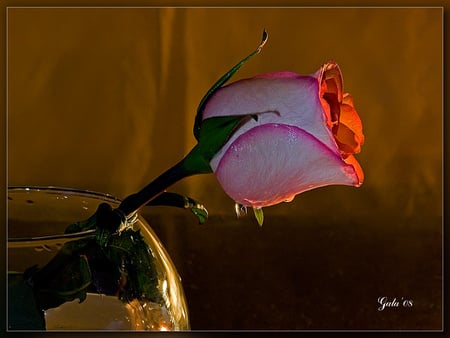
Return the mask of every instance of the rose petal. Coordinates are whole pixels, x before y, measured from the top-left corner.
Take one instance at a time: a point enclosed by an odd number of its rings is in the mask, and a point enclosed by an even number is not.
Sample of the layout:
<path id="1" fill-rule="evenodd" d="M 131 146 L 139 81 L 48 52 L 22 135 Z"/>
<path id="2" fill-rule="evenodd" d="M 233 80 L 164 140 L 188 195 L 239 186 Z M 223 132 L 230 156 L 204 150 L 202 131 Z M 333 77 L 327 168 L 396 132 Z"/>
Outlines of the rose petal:
<path id="1" fill-rule="evenodd" d="M 253 77 L 256 78 L 298 78 L 305 77 L 301 75 L 290 71 L 279 71 L 277 72 L 271 72 L 259 74 Z"/>
<path id="2" fill-rule="evenodd" d="M 203 119 L 220 116 L 244 115 L 262 113 L 271 111 L 290 115 L 294 114 L 306 106 L 311 104 L 312 100 L 308 98 L 317 96 L 317 88 L 318 84 L 316 79 L 306 76 L 290 77 L 266 77 L 263 76 L 237 81 L 221 88 L 214 93 L 208 101 L 205 107 L 203 115 Z"/>
<path id="3" fill-rule="evenodd" d="M 360 152 L 361 144 L 357 138 L 355 134 L 349 127 L 344 124 L 340 123 L 338 127 L 337 132 L 335 136 L 340 150 L 344 155 L 357 153 Z"/>
<path id="4" fill-rule="evenodd" d="M 364 174 L 362 168 L 359 163 L 353 155 L 349 155 L 344 159 L 345 163 L 349 164 L 349 165 L 353 166 L 353 167 L 358 178 L 358 183 L 354 185 L 357 187 L 361 186 L 364 181 Z"/>
<path id="5" fill-rule="evenodd" d="M 252 129 L 241 135 L 232 143 L 219 162 L 215 174 L 225 192 L 238 203 L 248 206 L 257 207 L 269 206 L 285 201 L 291 201 L 296 194 L 319 187 L 333 184 L 350 185 L 360 185 L 360 180 L 353 165 L 347 164 L 341 158 L 326 145 L 309 133 L 297 127 L 278 124 L 266 124 Z"/>
<path id="6" fill-rule="evenodd" d="M 217 157 L 211 163 L 213 170 L 217 165 L 217 161 L 235 139 L 247 131 L 259 125 L 270 123 L 280 123 L 299 127 L 313 135 L 329 148 L 337 151 L 337 146 L 331 131 L 327 126 L 327 118 L 318 94 L 319 90 L 317 78 L 307 76 L 303 76 L 290 72 L 267 73 L 258 77 L 238 81 L 221 88 L 214 93 L 207 103 L 203 115 L 203 119 L 219 116 L 248 115 L 260 114 L 257 121 L 251 120 L 237 130 L 236 134 L 231 136 L 230 141 L 221 150 Z"/>
<path id="7" fill-rule="evenodd" d="M 335 62 L 331 61 L 322 66 L 321 72 L 317 73 L 317 78 L 321 85 L 319 94 L 321 98 L 322 105 L 328 122 L 328 126 L 331 126 L 335 138 L 341 152 L 344 157 L 361 151 L 361 146 L 364 142 L 364 136 L 362 132 L 362 123 L 360 118 L 354 107 L 353 100 L 349 93 L 343 94 L 343 81 L 341 72 L 339 67 Z"/>
<path id="8" fill-rule="evenodd" d="M 358 153 L 362 144 L 364 143 L 364 137 L 362 129 L 362 122 L 356 110 L 355 110 L 352 98 L 350 94 L 346 93 L 344 96 L 340 111 L 340 119 L 339 123 L 345 126 L 353 135 L 351 136 L 352 140 L 351 143 L 356 143 L 351 147 L 355 150 L 351 153 Z M 344 142 L 338 131 L 336 137 L 340 142 Z M 348 134 L 346 137 L 349 138 Z"/>
<path id="9" fill-rule="evenodd" d="M 338 64 L 333 61 L 329 61 L 329 62 L 323 65 L 320 72 L 318 74 L 318 80 L 320 84 L 325 83 L 326 85 L 325 89 L 330 93 L 336 95 L 338 101 L 341 102 L 343 95 L 343 84 L 342 75 Z M 321 92 L 322 97 L 323 92 Z"/>

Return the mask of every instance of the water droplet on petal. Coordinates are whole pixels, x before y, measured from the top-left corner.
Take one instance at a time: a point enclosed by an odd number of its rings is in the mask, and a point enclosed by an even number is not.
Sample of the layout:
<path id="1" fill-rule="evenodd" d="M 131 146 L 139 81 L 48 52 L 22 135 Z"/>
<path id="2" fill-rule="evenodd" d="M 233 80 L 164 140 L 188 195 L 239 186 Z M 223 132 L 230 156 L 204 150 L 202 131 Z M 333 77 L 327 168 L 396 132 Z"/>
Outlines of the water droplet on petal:
<path id="1" fill-rule="evenodd" d="M 284 202 L 291 202 L 295 197 L 295 195 L 292 196 L 288 198 L 286 198 Z"/>
<path id="2" fill-rule="evenodd" d="M 236 215 L 238 218 L 243 216 L 247 215 L 247 207 L 241 204 L 237 203 L 235 205 L 235 209 Z"/>

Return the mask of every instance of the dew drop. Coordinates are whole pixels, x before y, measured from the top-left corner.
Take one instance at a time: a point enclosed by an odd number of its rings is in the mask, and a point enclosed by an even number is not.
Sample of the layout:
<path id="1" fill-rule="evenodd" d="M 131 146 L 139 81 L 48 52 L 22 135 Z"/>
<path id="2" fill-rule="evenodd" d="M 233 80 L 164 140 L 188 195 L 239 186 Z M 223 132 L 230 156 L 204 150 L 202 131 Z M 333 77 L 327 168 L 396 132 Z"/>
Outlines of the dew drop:
<path id="1" fill-rule="evenodd" d="M 284 200 L 284 202 L 288 202 L 286 203 L 292 202 L 295 197 L 295 195 L 292 195 L 294 196 L 289 197 Z"/>
<path id="2" fill-rule="evenodd" d="M 237 203 L 235 205 L 235 209 L 236 215 L 238 218 L 243 216 L 247 215 L 247 207 L 241 204 Z"/>

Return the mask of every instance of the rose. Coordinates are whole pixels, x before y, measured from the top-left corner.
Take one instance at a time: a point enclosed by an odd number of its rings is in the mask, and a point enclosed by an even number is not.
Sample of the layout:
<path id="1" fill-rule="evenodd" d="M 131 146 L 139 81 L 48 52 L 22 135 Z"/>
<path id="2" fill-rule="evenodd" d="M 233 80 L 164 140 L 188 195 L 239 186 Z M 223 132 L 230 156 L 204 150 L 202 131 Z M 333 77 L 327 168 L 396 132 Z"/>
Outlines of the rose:
<path id="1" fill-rule="evenodd" d="M 215 117 L 243 115 L 256 115 L 255 119 L 248 119 L 234 130 L 226 143 L 214 156 L 210 162 L 211 167 L 225 192 L 237 203 L 255 208 L 273 205 L 285 201 L 290 201 L 298 194 L 311 189 L 334 184 L 360 186 L 363 181 L 363 171 L 353 154 L 358 153 L 364 141 L 361 121 L 355 109 L 351 96 L 343 91 L 343 84 L 341 72 L 337 64 L 332 61 L 323 65 L 314 75 L 304 76 L 289 72 L 281 72 L 262 74 L 249 79 L 240 80 L 218 89 L 208 99 L 203 112 L 203 121 Z"/>
<path id="2" fill-rule="evenodd" d="M 163 192 L 172 184 L 187 176 L 214 172 L 224 191 L 241 206 L 252 206 L 259 224 L 263 223 L 262 207 L 292 200 L 298 194 L 311 189 L 334 184 L 360 186 L 363 181 L 363 170 L 353 155 L 359 152 L 364 140 L 361 121 L 355 109 L 351 96 L 343 91 L 342 75 L 336 62 L 328 62 L 312 75 L 304 76 L 290 72 L 278 72 L 263 74 L 224 85 L 249 59 L 260 52 L 267 40 L 267 34 L 264 30 L 261 43 L 256 49 L 227 72 L 210 88 L 200 102 L 194 124 L 194 135 L 198 142 L 195 146 L 182 160 L 166 171 L 138 192 L 129 196 L 123 200 L 117 211 L 120 215 L 131 215 L 142 206 L 151 203 L 177 205 L 188 205 L 178 198 Z"/>

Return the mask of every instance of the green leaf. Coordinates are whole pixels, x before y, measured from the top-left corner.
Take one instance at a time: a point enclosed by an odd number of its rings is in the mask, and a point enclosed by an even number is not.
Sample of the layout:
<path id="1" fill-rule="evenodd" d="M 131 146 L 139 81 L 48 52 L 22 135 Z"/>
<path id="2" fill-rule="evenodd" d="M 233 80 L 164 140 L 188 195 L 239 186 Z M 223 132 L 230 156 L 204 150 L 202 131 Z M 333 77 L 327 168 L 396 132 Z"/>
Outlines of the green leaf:
<path id="1" fill-rule="evenodd" d="M 261 225 L 262 227 L 264 219 L 263 210 L 262 208 L 253 208 L 254 214 L 257 221 L 260 227 Z"/>
<path id="2" fill-rule="evenodd" d="M 168 192 L 164 192 L 149 202 L 146 206 L 172 206 L 186 209 L 190 209 L 193 214 L 197 217 L 200 224 L 205 223 L 208 217 L 208 212 L 204 205 L 197 201 L 189 197 L 181 195 L 176 193 Z"/>
<path id="3" fill-rule="evenodd" d="M 201 128 L 203 117 L 203 111 L 206 104 L 209 99 L 214 92 L 226 83 L 246 62 L 255 55 L 259 53 L 267 41 L 268 37 L 266 30 L 264 29 L 261 42 L 257 48 L 251 53 L 243 59 L 227 72 L 210 88 L 202 99 L 198 107 L 193 130 L 195 138 L 198 140 L 200 139 Z"/>

